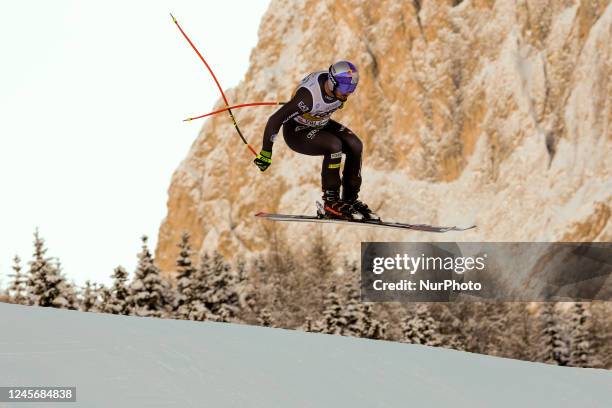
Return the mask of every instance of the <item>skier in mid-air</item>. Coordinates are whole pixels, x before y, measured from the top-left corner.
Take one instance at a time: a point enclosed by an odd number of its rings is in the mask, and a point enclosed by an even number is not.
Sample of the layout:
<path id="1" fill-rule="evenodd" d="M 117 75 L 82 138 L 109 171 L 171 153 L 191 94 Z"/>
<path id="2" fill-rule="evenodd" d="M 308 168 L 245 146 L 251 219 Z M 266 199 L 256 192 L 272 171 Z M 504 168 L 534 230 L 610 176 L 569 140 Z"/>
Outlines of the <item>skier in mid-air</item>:
<path id="1" fill-rule="evenodd" d="M 283 127 L 284 140 L 291 149 L 303 155 L 324 155 L 321 174 L 325 217 L 352 220 L 380 220 L 379 216 L 358 198 L 361 182 L 362 142 L 350 129 L 331 119 L 331 115 L 337 110 L 342 108 L 349 95 L 354 92 L 359 81 L 359 74 L 355 65 L 347 61 L 340 61 L 331 65 L 328 70 L 311 73 L 300 82 L 292 99 L 270 117 L 265 128 L 261 152 L 254 161 L 261 171 L 265 171 L 272 162 L 272 147 L 279 130 Z M 344 167 L 341 179 L 340 172 L 342 154 L 346 155 Z"/>

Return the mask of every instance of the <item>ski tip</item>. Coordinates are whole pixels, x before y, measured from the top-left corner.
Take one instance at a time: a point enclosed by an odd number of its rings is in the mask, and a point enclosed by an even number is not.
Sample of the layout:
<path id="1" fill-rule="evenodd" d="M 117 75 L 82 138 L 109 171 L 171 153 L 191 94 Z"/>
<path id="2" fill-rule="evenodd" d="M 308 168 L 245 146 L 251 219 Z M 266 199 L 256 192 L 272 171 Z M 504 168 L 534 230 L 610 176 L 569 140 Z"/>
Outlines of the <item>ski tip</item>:
<path id="1" fill-rule="evenodd" d="M 261 211 L 259 212 L 258 212 L 253 216 L 257 217 L 261 217 L 266 215 L 267 213 Z"/>
<path id="2" fill-rule="evenodd" d="M 452 228 L 456 231 L 464 231 L 476 228 L 478 226 L 474 225 L 471 225 L 473 226 L 465 227 L 454 227 Z"/>

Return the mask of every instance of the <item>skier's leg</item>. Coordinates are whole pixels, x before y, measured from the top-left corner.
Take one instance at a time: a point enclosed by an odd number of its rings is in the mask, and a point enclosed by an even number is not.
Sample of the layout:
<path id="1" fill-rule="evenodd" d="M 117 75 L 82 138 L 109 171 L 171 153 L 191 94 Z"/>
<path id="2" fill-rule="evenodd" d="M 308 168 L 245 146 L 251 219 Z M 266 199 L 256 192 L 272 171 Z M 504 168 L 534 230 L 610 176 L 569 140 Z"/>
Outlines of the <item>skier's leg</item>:
<path id="1" fill-rule="evenodd" d="M 369 208 L 365 203 L 358 199 L 360 189 L 362 181 L 361 172 L 363 145 L 358 136 L 354 134 L 351 130 L 335 121 L 331 120 L 325 129 L 337 136 L 342 142 L 342 151 L 346 156 L 343 173 L 342 182 L 342 200 L 352 205 L 353 209 L 360 213 L 365 219 L 372 220 L 380 220 L 380 217 Z"/>
<path id="2" fill-rule="evenodd" d="M 340 170 L 342 154 L 342 143 L 339 138 L 320 129 L 298 126 L 291 124 L 285 124 L 283 127 L 283 134 L 286 144 L 293 150 L 299 153 L 314 156 L 324 155 L 322 166 L 321 177 L 323 190 L 340 190 L 341 183 L 340 174 Z"/>
<path id="3" fill-rule="evenodd" d="M 300 126 L 293 124 L 285 124 L 283 127 L 283 135 L 286 142 L 289 147 L 296 152 L 308 155 L 324 155 L 321 173 L 321 178 L 323 193 L 324 207 L 327 216 L 336 218 L 350 219 L 361 218 L 351 207 L 340 200 L 340 189 L 341 185 L 340 170 L 342 155 L 342 143 L 340 139 L 333 134 L 321 129 Z"/>
<path id="4" fill-rule="evenodd" d="M 337 136 L 342 141 L 342 152 L 346 155 L 342 178 L 342 185 L 343 189 L 342 196 L 344 200 L 351 201 L 357 199 L 362 181 L 361 174 L 361 169 L 363 145 L 359 137 L 348 128 L 335 121 L 331 120 L 329 124 L 324 129 Z"/>

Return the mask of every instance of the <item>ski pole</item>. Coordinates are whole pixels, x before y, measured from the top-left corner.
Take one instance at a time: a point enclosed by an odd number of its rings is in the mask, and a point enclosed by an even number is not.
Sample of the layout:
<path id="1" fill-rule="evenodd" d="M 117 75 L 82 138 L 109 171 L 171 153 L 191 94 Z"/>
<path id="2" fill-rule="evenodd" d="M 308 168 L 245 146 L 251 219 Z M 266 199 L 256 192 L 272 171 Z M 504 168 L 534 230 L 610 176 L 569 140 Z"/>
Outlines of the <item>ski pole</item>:
<path id="1" fill-rule="evenodd" d="M 198 116 L 185 119 L 182 121 L 189 121 L 206 117 L 232 109 L 251 106 L 269 106 L 282 105 L 287 102 L 257 102 L 255 103 L 249 103 L 231 106 L 205 114 Z"/>
<path id="2" fill-rule="evenodd" d="M 253 155 L 257 156 L 255 149 L 247 142 L 239 128 L 235 118 L 231 110 L 231 108 L 225 95 L 214 73 L 206 61 L 182 28 L 175 17 L 170 13 L 170 15 L 179 30 L 203 63 L 206 67 L 212 76 L 222 96 L 234 126 L 243 142 L 253 154 Z"/>

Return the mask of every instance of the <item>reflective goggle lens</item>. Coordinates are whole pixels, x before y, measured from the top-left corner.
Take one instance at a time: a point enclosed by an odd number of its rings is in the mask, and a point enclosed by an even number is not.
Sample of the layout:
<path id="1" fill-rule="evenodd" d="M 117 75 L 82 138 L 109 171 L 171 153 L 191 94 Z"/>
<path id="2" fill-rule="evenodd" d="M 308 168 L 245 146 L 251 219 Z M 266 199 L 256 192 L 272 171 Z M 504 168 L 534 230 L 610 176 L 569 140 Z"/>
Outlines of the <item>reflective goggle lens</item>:
<path id="1" fill-rule="evenodd" d="M 357 84 L 345 83 L 339 82 L 336 88 L 340 93 L 344 94 L 348 94 L 354 92 L 356 88 Z"/>

